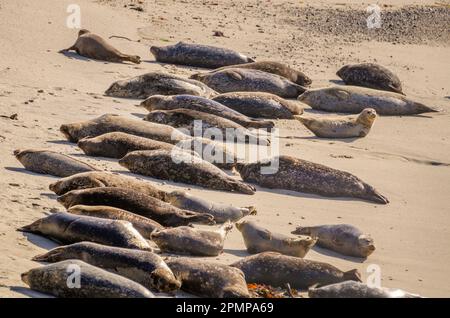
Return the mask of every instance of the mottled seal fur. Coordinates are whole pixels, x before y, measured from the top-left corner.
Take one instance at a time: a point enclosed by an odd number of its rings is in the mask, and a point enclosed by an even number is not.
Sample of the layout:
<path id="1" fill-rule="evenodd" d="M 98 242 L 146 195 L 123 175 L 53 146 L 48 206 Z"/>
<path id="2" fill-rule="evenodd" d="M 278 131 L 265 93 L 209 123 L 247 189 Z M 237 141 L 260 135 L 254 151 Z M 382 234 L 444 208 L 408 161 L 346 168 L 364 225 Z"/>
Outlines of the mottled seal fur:
<path id="1" fill-rule="evenodd" d="M 79 31 L 77 40 L 76 40 L 75 44 L 68 48 L 60 51 L 60 53 L 64 53 L 70 51 L 76 51 L 80 55 L 85 57 L 92 58 L 98 60 L 113 62 L 118 62 L 129 61 L 133 63 L 138 64 L 141 62 L 140 57 L 136 55 L 132 55 L 124 54 L 119 51 L 111 45 L 101 37 L 85 29 Z"/>
<path id="2" fill-rule="evenodd" d="M 182 42 L 176 43 L 178 44 L 162 47 L 153 46 L 149 49 L 158 62 L 184 65 L 207 68 L 216 68 L 228 65 L 240 64 L 254 62 L 254 60 L 242 54 L 229 49 L 199 44 L 193 44 Z"/>
<path id="3" fill-rule="evenodd" d="M 167 201 L 173 205 L 179 207 L 180 209 L 184 209 L 202 213 L 212 214 L 216 223 L 224 223 L 228 221 L 235 222 L 248 215 L 253 215 L 257 214 L 255 206 L 243 207 L 234 207 L 230 205 L 208 201 L 200 197 L 195 196 L 185 191 L 174 191 L 167 194 L 168 199 Z"/>
<path id="4" fill-rule="evenodd" d="M 128 79 L 115 82 L 105 91 L 105 95 L 113 97 L 144 99 L 154 95 L 170 95 L 185 94 L 202 96 L 208 98 L 218 94 L 215 91 L 203 83 L 192 79 L 187 79 L 179 76 L 157 72 L 151 72 L 146 74 Z"/>
<path id="5" fill-rule="evenodd" d="M 339 224 L 335 225 L 325 225 L 305 227 L 299 226 L 291 234 L 304 235 L 309 235 L 318 239 L 317 246 L 332 250 L 341 254 L 358 257 L 366 258 L 375 251 L 375 247 L 373 239 L 367 234 L 365 234 L 354 226 L 346 224 Z"/>
<path id="6" fill-rule="evenodd" d="M 232 68 L 228 69 L 216 71 L 208 73 L 193 74 L 191 78 L 202 82 L 221 94 L 222 93 L 243 91 L 258 92 L 265 92 L 274 94 L 286 98 L 296 98 L 306 90 L 306 88 L 292 82 L 281 76 L 257 70 L 237 68 Z"/>
<path id="7" fill-rule="evenodd" d="M 140 104 L 149 111 L 158 110 L 170 110 L 184 108 L 211 114 L 216 115 L 231 120 L 247 128 L 272 128 L 275 124 L 271 121 L 266 121 L 264 120 L 260 121 L 252 119 L 215 101 L 209 99 L 196 96 L 185 95 L 167 96 L 158 95 L 156 96 L 152 96 Z"/>
<path id="8" fill-rule="evenodd" d="M 60 177 L 67 177 L 78 173 L 92 171 L 98 171 L 98 169 L 91 165 L 69 156 L 52 151 L 46 150 L 29 149 L 25 150 L 15 150 L 14 154 L 18 161 L 24 166 L 26 170 L 41 174 L 47 174 Z"/>
<path id="9" fill-rule="evenodd" d="M 155 198 L 144 194 L 133 189 L 125 188 L 104 187 L 102 188 L 96 188 L 80 190 L 73 190 L 57 198 L 58 202 L 68 208 L 77 205 L 84 205 L 97 206 L 106 205 L 122 209 L 151 219 L 159 223 L 164 226 L 179 226 L 197 222 L 197 223 L 214 224 L 212 215 L 196 213 L 191 211 L 182 210 Z"/>
<path id="10" fill-rule="evenodd" d="M 212 230 L 205 230 L 184 226 L 173 228 L 160 230 L 153 232 L 151 238 L 158 246 L 162 252 L 185 255 L 200 256 L 219 256 L 223 251 L 224 242 L 228 232 L 232 230 L 233 226 L 231 222 L 227 222 L 216 231 Z"/>
<path id="11" fill-rule="evenodd" d="M 407 97 L 397 93 L 390 92 L 355 86 L 335 86 L 327 88 L 310 89 L 297 98 L 302 102 L 307 104 L 314 109 L 331 112 L 352 113 L 356 115 L 368 107 L 375 109 L 379 115 L 395 116 L 406 115 L 412 115 L 430 112 L 437 112 L 437 110 L 415 101 Z"/>
<path id="12" fill-rule="evenodd" d="M 358 64 L 352 64 L 346 65 L 339 69 L 336 74 L 348 85 L 362 86 L 374 89 L 396 92 L 397 93 L 403 94 L 401 82 L 397 75 L 396 75 L 385 67 L 374 63 L 362 63 Z"/>
<path id="13" fill-rule="evenodd" d="M 160 256 L 151 252 L 114 247 L 107 246 L 89 242 L 83 242 L 55 248 L 41 255 L 34 257 L 32 261 L 53 263 L 66 260 L 75 259 L 80 260 L 94 266 L 102 268 L 115 274 L 123 276 L 136 282 L 151 290 L 155 290 L 159 292 L 171 292 L 179 289 L 181 284 L 175 277 L 173 273 Z"/>
<path id="14" fill-rule="evenodd" d="M 94 206 L 76 205 L 68 209 L 67 212 L 74 214 L 115 220 L 121 220 L 130 222 L 133 226 L 144 238 L 151 239 L 151 235 L 153 231 L 165 229 L 162 225 L 157 222 L 150 219 L 130 212 L 125 210 L 108 206 Z"/>
<path id="15" fill-rule="evenodd" d="M 166 262 L 177 278 L 181 280 L 182 284 L 181 289 L 187 292 L 200 297 L 219 298 L 248 298 L 250 297 L 244 275 L 241 270 L 222 264 L 202 261 L 204 260 L 180 257 L 182 258 L 169 258 Z"/>
<path id="16" fill-rule="evenodd" d="M 356 269 L 344 272 L 329 264 L 325 263 L 302 259 L 302 258 L 284 255 L 273 252 L 265 252 L 247 257 L 231 265 L 242 270 L 245 275 L 247 283 L 254 283 L 265 284 L 277 287 L 285 287 L 288 282 L 292 288 L 301 289 L 306 289 L 314 285 L 322 286 L 350 280 L 361 282 L 360 274 Z"/>
<path id="17" fill-rule="evenodd" d="M 129 153 L 119 161 L 119 164 L 128 169 L 132 172 L 160 179 L 196 185 L 211 189 L 235 192 L 247 194 L 254 194 L 256 188 L 241 181 L 234 179 L 212 164 L 206 161 L 183 152 L 176 153 L 160 150 L 153 151 L 137 151 Z"/>
<path id="18" fill-rule="evenodd" d="M 365 137 L 369 132 L 377 116 L 376 111 L 371 108 L 366 108 L 359 115 L 339 116 L 324 116 L 316 117 L 294 116 L 299 121 L 318 137 L 325 138 L 352 138 Z"/>
<path id="19" fill-rule="evenodd" d="M 134 228 L 130 222 L 118 220 L 111 220 L 65 213 L 55 213 L 32 223 L 19 229 L 19 231 L 39 234 L 65 244 L 75 243 L 83 241 L 88 241 L 106 245 L 135 249 L 152 250 L 148 243 L 138 231 Z"/>
<path id="20" fill-rule="evenodd" d="M 84 138 L 89 137 L 95 137 L 112 132 L 121 132 L 169 143 L 175 143 L 182 140 L 189 139 L 191 138 L 170 126 L 158 124 L 130 118 L 113 114 L 106 114 L 94 119 L 82 122 L 61 125 L 60 130 L 68 140 L 75 143 Z"/>
<path id="21" fill-rule="evenodd" d="M 355 176 L 347 172 L 335 169 L 319 164 L 288 156 L 281 156 L 270 159 L 274 162 L 278 161 L 278 166 L 274 173 L 261 174 L 261 168 L 270 166 L 270 161 L 262 161 L 254 163 L 240 164 L 236 167 L 244 181 L 257 184 L 263 187 L 289 190 L 306 193 L 315 194 L 327 197 L 342 197 L 357 198 L 381 204 L 386 204 L 390 202 L 375 189 Z"/>
<path id="22" fill-rule="evenodd" d="M 255 222 L 246 220 L 236 224 L 236 227 L 242 234 L 247 251 L 251 254 L 270 251 L 274 252 L 278 252 L 282 254 L 299 257 L 303 258 L 315 243 L 317 239 L 313 239 L 312 237 L 308 236 L 299 237 L 297 238 L 277 233 L 274 233 L 258 225 Z"/>
<path id="23" fill-rule="evenodd" d="M 21 275 L 22 281 L 32 289 L 40 292 L 63 298 L 152 298 L 155 296 L 143 286 L 129 279 L 99 268 L 78 260 L 68 260 L 56 263 L 32 269 Z M 74 281 L 73 276 L 77 270 L 79 270 L 80 289 L 67 283 Z"/>
<path id="24" fill-rule="evenodd" d="M 229 93 L 221 94 L 212 99 L 230 108 L 247 116 L 255 118 L 280 119 L 294 119 L 293 115 L 299 115 L 303 113 L 303 108 L 307 106 L 299 102 L 293 102 L 282 98 L 273 94 L 261 92 L 233 92 Z"/>

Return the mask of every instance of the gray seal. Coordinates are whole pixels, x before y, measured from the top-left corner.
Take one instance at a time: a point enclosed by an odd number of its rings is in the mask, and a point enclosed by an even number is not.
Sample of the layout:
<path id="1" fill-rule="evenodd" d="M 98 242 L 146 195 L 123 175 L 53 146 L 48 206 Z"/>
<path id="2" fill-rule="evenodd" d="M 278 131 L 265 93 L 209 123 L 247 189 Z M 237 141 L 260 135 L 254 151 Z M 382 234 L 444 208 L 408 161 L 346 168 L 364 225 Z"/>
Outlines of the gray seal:
<path id="1" fill-rule="evenodd" d="M 115 82 L 105 91 L 105 96 L 115 97 L 141 99 L 145 99 L 153 95 L 170 95 L 185 94 L 202 96 L 208 98 L 218 94 L 215 91 L 203 83 L 192 79 L 187 79 L 179 76 L 157 72 L 152 72 L 129 79 Z"/>
<path id="2" fill-rule="evenodd" d="M 242 54 L 229 49 L 199 44 L 193 44 L 182 42 L 176 43 L 178 44 L 162 47 L 153 46 L 149 49 L 158 62 L 175 64 L 207 68 L 216 68 L 228 65 L 240 64 L 254 62 L 254 60 Z"/>
<path id="3" fill-rule="evenodd" d="M 21 275 L 22 281 L 32 289 L 40 292 L 63 298 L 152 298 L 155 296 L 143 286 L 129 279 L 88 264 L 79 260 L 68 260 L 56 263 L 32 269 Z M 79 270 L 80 278 L 80 289 L 75 286 L 70 286 L 69 282 L 73 280 L 72 276 L 75 270 Z"/>
<path id="4" fill-rule="evenodd" d="M 181 285 L 172 272 L 161 257 L 151 252 L 114 247 L 107 246 L 89 242 L 82 242 L 55 248 L 43 254 L 34 257 L 32 261 L 53 263 L 66 260 L 77 259 L 94 266 L 99 267 L 115 274 L 125 277 L 134 281 L 149 289 L 161 292 L 172 292 L 178 290 Z"/>
<path id="5" fill-rule="evenodd" d="M 309 235 L 318 239 L 317 246 L 332 250 L 341 254 L 358 257 L 366 258 L 375 251 L 375 247 L 373 239 L 367 234 L 365 234 L 354 226 L 346 224 L 339 224 L 335 225 L 325 225 L 306 227 L 299 226 L 291 234 L 304 235 Z"/>
<path id="6" fill-rule="evenodd" d="M 269 160 L 245 164 L 238 164 L 236 167 L 244 181 L 251 183 L 255 183 L 263 187 L 274 189 L 283 189 L 319 195 L 327 197 L 341 197 L 356 198 L 381 204 L 386 204 L 390 202 L 374 188 L 357 177 L 347 172 L 335 169 L 319 164 L 288 156 L 279 156 L 271 159 L 272 162 L 278 162 L 278 166 L 275 172 L 265 174 L 260 171 L 262 167 L 268 168 L 270 164 Z"/>
<path id="7" fill-rule="evenodd" d="M 78 37 L 74 45 L 66 49 L 60 51 L 60 53 L 65 53 L 69 51 L 76 51 L 79 55 L 93 59 L 120 63 L 118 62 L 129 61 L 136 64 L 140 64 L 141 61 L 139 56 L 135 55 L 130 55 L 122 53 L 115 48 L 106 41 L 101 37 L 85 29 L 81 29 L 78 34 Z"/>
<path id="8" fill-rule="evenodd" d="M 192 138 L 170 126 L 158 124 L 130 118 L 113 114 L 106 114 L 94 119 L 81 122 L 61 125 L 60 130 L 70 142 L 77 142 L 81 139 L 88 137 L 95 137 L 112 132 L 121 132 L 169 143 L 175 143 L 179 141 Z"/>
<path id="9" fill-rule="evenodd" d="M 334 86 L 326 88 L 311 89 L 299 96 L 298 100 L 308 105 L 314 109 L 331 112 L 358 114 L 368 107 L 375 109 L 379 115 L 393 116 L 412 115 L 431 112 L 437 112 L 437 110 L 415 101 L 407 97 L 397 93 L 390 92 L 355 86 Z"/>
<path id="10" fill-rule="evenodd" d="M 329 264 L 280 254 L 273 252 L 265 252 L 258 254 L 249 256 L 231 265 L 242 270 L 245 275 L 247 283 L 251 283 L 266 284 L 275 287 L 284 287 L 289 283 L 292 288 L 301 289 L 306 289 L 314 285 L 322 286 L 350 280 L 361 282 L 360 273 L 355 269 L 345 272 Z"/>
<path id="11" fill-rule="evenodd" d="M 317 240 L 309 236 L 293 237 L 277 233 L 274 233 L 258 225 L 254 222 L 245 220 L 244 222 L 236 223 L 236 227 L 242 234 L 247 251 L 251 254 L 255 254 L 268 251 L 277 252 L 286 255 L 294 256 L 303 258 L 314 245 Z"/>
<path id="12" fill-rule="evenodd" d="M 191 76 L 191 78 L 202 82 L 221 94 L 222 93 L 243 91 L 258 92 L 265 92 L 274 94 L 286 98 L 296 98 L 306 90 L 306 88 L 292 82 L 281 76 L 257 70 L 249 69 L 231 68 L 229 69 L 215 71 L 208 73 L 195 74 Z"/>
<path id="13" fill-rule="evenodd" d="M 223 264 L 208 262 L 202 260 L 182 257 L 180 258 L 169 258 L 166 262 L 177 278 L 181 280 L 182 284 L 181 289 L 184 291 L 200 297 L 219 298 L 248 298 L 250 297 L 244 275 L 241 270 Z"/>
<path id="14" fill-rule="evenodd" d="M 38 220 L 29 225 L 20 228 L 19 231 L 32 233 L 42 235 L 46 237 L 65 244 L 75 243 L 83 241 L 88 241 L 106 245 L 135 249 L 151 250 L 150 246 L 140 233 L 134 228 L 130 222 L 119 220 L 110 220 L 93 217 L 70 214 L 71 213 L 56 213 Z"/>
<path id="15" fill-rule="evenodd" d="M 97 206 L 106 205 L 122 209 L 151 219 L 159 223 L 164 226 L 179 226 L 197 222 L 197 223 L 214 224 L 212 215 L 196 213 L 191 211 L 182 210 L 155 198 L 144 194 L 133 189 L 126 188 L 104 187 L 102 188 L 96 188 L 80 190 L 73 190 L 57 198 L 58 202 L 67 208 L 77 205 L 84 205 Z"/>
<path id="16" fill-rule="evenodd" d="M 159 230 L 152 233 L 151 239 L 156 243 L 162 252 L 176 254 L 198 256 L 218 256 L 223 252 L 224 242 L 227 235 L 233 228 L 232 223 L 228 222 L 223 225 L 216 231 L 198 229 L 187 226 Z"/>
<path id="17" fill-rule="evenodd" d="M 204 187 L 210 189 L 250 194 L 254 194 L 255 188 L 252 186 L 231 177 L 221 170 L 209 162 L 193 156 L 185 152 L 177 152 L 177 153 L 160 150 L 153 151 L 137 151 L 129 153 L 118 163 L 132 172 L 159 179 L 185 183 Z"/>
<path id="18" fill-rule="evenodd" d="M 297 102 L 290 101 L 273 94 L 261 92 L 232 92 L 221 94 L 212 99 L 230 108 L 247 116 L 255 118 L 280 119 L 293 119 L 295 115 L 299 115 L 303 113 L 303 108 L 307 107 L 307 105 Z"/>
<path id="19" fill-rule="evenodd" d="M 394 73 L 385 67 L 374 63 L 362 63 L 358 64 L 352 64 L 346 65 L 339 69 L 336 74 L 348 85 L 361 86 L 381 90 L 390 91 L 403 94 L 401 81 Z"/>
<path id="20" fill-rule="evenodd" d="M 219 116 L 235 122 L 247 128 L 271 128 L 275 125 L 272 121 L 260 120 L 255 120 L 244 115 L 215 101 L 197 96 L 184 95 L 168 96 L 157 95 L 149 98 L 140 104 L 149 111 L 160 110 L 170 110 L 182 108 L 194 110 Z"/>
<path id="21" fill-rule="evenodd" d="M 65 177 L 84 172 L 93 171 L 97 171 L 100 170 L 91 165 L 69 156 L 52 151 L 46 150 L 29 149 L 25 150 L 15 150 L 14 154 L 18 161 L 24 166 L 26 170 L 41 174 L 46 174 L 61 177 Z"/>

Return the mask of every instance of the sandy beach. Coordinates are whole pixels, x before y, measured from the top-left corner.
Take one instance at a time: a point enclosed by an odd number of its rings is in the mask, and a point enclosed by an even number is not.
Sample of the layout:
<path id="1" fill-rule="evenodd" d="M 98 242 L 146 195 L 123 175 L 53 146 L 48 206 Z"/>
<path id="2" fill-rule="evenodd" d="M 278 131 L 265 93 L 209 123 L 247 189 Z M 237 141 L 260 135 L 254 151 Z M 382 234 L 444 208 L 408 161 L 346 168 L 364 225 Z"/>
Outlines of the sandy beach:
<path id="1" fill-rule="evenodd" d="M 280 153 L 293 156 L 350 172 L 375 187 L 391 201 L 387 206 L 357 200 L 328 198 L 288 191 L 259 188 L 254 196 L 207 190 L 197 187 L 148 179 L 166 190 L 183 189 L 211 200 L 239 206 L 255 205 L 259 213 L 251 218 L 273 231 L 288 234 L 298 226 L 345 223 L 354 225 L 373 236 L 377 250 L 365 260 L 347 257 L 318 248 L 311 250 L 305 258 L 330 263 L 343 270 L 358 269 L 365 280 L 371 274 L 366 270 L 374 264 L 380 267 L 382 286 L 402 289 L 428 297 L 450 297 L 450 71 L 450 1 L 420 1 L 408 0 L 380 1 L 382 30 L 364 30 L 366 10 L 371 1 L 286 1 L 178 0 L 137 1 L 107 0 L 99 1 L 77 0 L 81 13 L 81 26 L 104 37 L 119 36 L 108 40 L 119 50 L 141 56 L 143 62 L 139 65 L 110 63 L 88 59 L 72 54 L 66 56 L 57 52 L 74 44 L 78 30 L 66 27 L 67 8 L 73 1 L 59 0 L 23 1 L 0 0 L 0 205 L 0 297 L 32 297 L 40 295 L 28 290 L 19 275 L 40 264 L 31 261 L 32 257 L 57 245 L 41 236 L 19 233 L 15 230 L 53 212 L 64 210 L 47 186 L 58 178 L 27 172 L 12 154 L 15 149 L 37 148 L 54 150 L 83 160 L 105 170 L 127 172 L 113 159 L 87 157 L 73 144 L 69 143 L 59 131 L 60 124 L 92 119 L 106 113 L 116 113 L 138 119 L 147 112 L 138 106 L 141 101 L 105 97 L 104 92 L 112 82 L 153 71 L 162 71 L 187 77 L 196 72 L 196 68 L 156 63 L 149 50 L 150 45 L 168 45 L 182 41 L 228 47 L 260 60 L 281 61 L 301 70 L 313 79 L 312 88 L 334 85 L 341 82 L 335 73 L 344 64 L 360 62 L 376 62 L 387 67 L 400 77 L 406 95 L 436 108 L 441 112 L 413 116 L 379 117 L 367 138 L 352 140 L 318 139 L 296 120 L 277 120 L 275 126 L 280 129 Z M 226 240 L 224 254 L 210 260 L 227 264 L 247 255 L 241 234 L 235 228 Z M 343 23 L 352 17 L 357 21 L 352 26 Z M 225 37 L 213 36 L 214 31 L 222 31 Z M 397 17 L 407 19 L 408 23 L 398 22 Z M 319 113 L 306 108 L 305 113 Z"/>

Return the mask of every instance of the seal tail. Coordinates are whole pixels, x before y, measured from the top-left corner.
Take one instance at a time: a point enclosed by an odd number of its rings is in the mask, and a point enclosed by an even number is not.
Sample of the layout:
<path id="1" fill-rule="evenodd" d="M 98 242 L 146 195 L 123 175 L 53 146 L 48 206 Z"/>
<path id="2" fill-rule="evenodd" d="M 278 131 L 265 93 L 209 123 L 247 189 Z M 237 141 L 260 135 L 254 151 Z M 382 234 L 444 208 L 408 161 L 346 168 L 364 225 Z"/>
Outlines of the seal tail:
<path id="1" fill-rule="evenodd" d="M 376 190 L 376 189 L 369 185 L 365 184 L 366 193 L 363 198 L 364 199 L 377 203 L 382 204 L 388 204 L 389 202 L 389 200 L 384 196 Z"/>
<path id="2" fill-rule="evenodd" d="M 360 272 L 356 269 L 353 269 L 343 273 L 343 280 L 346 281 L 351 281 L 362 282 L 361 276 Z"/>
<path id="3" fill-rule="evenodd" d="M 28 225 L 22 227 L 18 229 L 16 230 L 20 232 L 33 233 L 39 233 L 39 228 L 42 222 L 42 219 L 40 219 Z"/>

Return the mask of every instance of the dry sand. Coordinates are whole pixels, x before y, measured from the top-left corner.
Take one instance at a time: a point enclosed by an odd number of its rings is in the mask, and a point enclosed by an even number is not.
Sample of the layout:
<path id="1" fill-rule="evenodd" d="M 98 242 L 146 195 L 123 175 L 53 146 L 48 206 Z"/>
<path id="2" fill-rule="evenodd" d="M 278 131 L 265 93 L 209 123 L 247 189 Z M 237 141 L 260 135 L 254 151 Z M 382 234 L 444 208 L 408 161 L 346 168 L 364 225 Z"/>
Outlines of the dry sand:
<path id="1" fill-rule="evenodd" d="M 380 117 L 368 137 L 352 141 L 334 141 L 315 138 L 296 121 L 278 121 L 277 126 L 281 128 L 281 153 L 295 156 L 351 172 L 372 185 L 389 198 L 392 203 L 382 206 L 354 200 L 331 199 L 285 191 L 259 189 L 256 195 L 250 196 L 203 190 L 193 187 L 191 191 L 212 200 L 231 203 L 238 206 L 257 205 L 259 214 L 254 218 L 272 230 L 288 234 L 298 225 L 350 223 L 373 235 L 378 250 L 365 261 L 343 257 L 317 249 L 308 253 L 307 258 L 331 263 L 345 270 L 357 268 L 367 277 L 366 269 L 371 264 L 380 265 L 383 286 L 400 288 L 427 296 L 450 296 L 450 118 L 449 25 L 436 22 L 435 29 L 425 28 L 427 21 L 418 20 L 416 29 L 399 32 L 397 40 L 364 34 L 339 37 L 330 32 L 315 30 L 314 24 L 306 25 L 298 22 L 293 14 L 311 5 L 313 9 L 328 9 L 327 14 L 336 8 L 364 10 L 370 2 L 349 0 L 331 1 L 165 1 L 143 1 L 143 13 L 123 6 L 133 1 L 75 1 L 81 6 L 82 26 L 103 36 L 120 35 L 140 42 L 112 38 L 110 42 L 125 53 L 138 54 L 146 61 L 139 65 L 105 63 L 77 57 L 69 58 L 56 52 L 74 43 L 77 31 L 65 27 L 67 5 L 75 2 L 57 0 L 25 1 L 1 0 L 0 5 L 0 116 L 7 116 L 18 113 L 18 120 L 0 117 L 0 205 L 0 297 L 36 296 L 20 280 L 20 273 L 39 265 L 29 259 L 56 244 L 37 236 L 20 234 L 15 229 L 61 208 L 47 187 L 55 178 L 26 172 L 12 154 L 16 148 L 47 148 L 76 156 L 108 170 L 123 170 L 115 161 L 84 158 L 79 149 L 65 141 L 59 130 L 60 124 L 87 119 L 109 112 L 128 115 L 145 113 L 143 109 L 135 107 L 139 102 L 104 97 L 103 92 L 113 81 L 155 70 L 189 76 L 195 69 L 154 63 L 148 45 L 174 43 L 181 40 L 229 47 L 258 58 L 284 61 L 301 69 L 313 78 L 313 87 L 327 86 L 338 79 L 334 72 L 344 64 L 357 61 L 375 61 L 393 70 L 403 81 L 405 94 L 442 109 L 440 113 L 411 117 Z M 218 258 L 221 262 L 229 263 L 246 254 L 240 234 L 235 229 L 226 242 L 225 253 Z M 382 10 L 395 9 L 407 4 L 433 5 L 430 10 L 447 8 L 447 19 L 449 2 L 397 0 L 383 2 L 391 4 Z M 226 37 L 212 37 L 214 29 L 223 31 Z M 183 185 L 164 184 L 165 189 L 183 188 Z M 443 37 L 433 36 L 440 31 Z"/>

